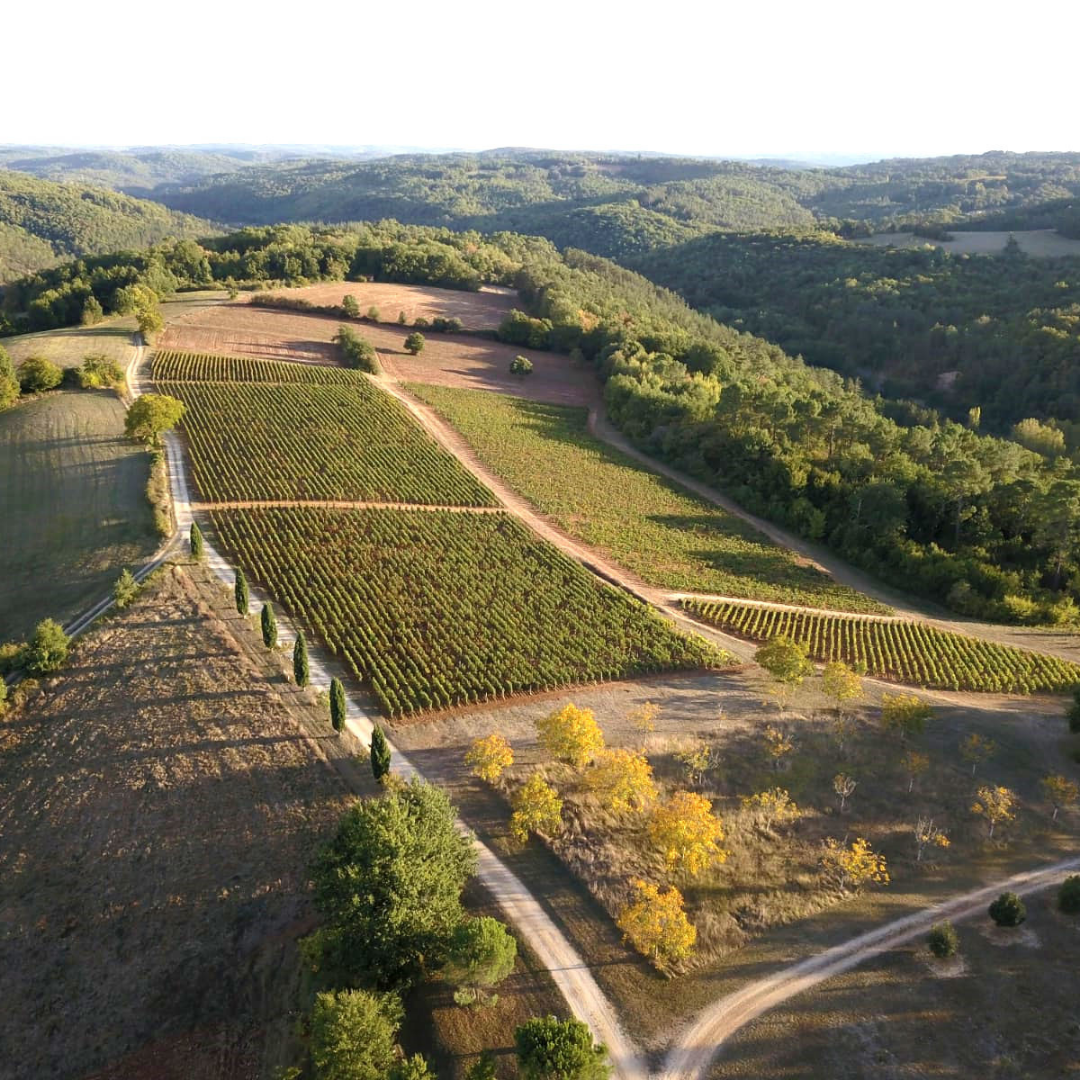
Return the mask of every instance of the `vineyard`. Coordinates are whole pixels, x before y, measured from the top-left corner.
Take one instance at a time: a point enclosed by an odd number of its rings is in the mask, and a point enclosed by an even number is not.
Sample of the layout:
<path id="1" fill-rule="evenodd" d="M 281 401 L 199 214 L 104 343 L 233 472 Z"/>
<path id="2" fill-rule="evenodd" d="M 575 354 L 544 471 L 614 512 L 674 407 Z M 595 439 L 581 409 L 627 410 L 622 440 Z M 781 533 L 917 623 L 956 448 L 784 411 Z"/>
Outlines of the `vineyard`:
<path id="1" fill-rule="evenodd" d="M 592 546 L 651 585 L 674 590 L 697 591 L 861 612 L 887 611 L 886 607 L 842 584 L 772 541 L 738 517 L 685 491 L 588 434 L 586 409 L 526 401 L 496 394 L 429 385 L 409 385 L 410 392 L 434 408 L 469 442 L 482 462 L 574 538 Z"/>
<path id="2" fill-rule="evenodd" d="M 360 375 L 344 370 L 266 361 L 168 353 L 155 360 L 155 378 L 161 390 L 183 401 L 187 410 L 182 427 L 190 449 L 196 483 L 203 497 L 209 501 L 326 500 L 493 506 L 498 502 L 465 468 L 426 434 L 398 402 Z"/>
<path id="3" fill-rule="evenodd" d="M 344 510 L 310 507 L 231 510 L 213 514 L 218 537 L 237 565 L 262 584 L 349 665 L 354 675 L 371 689 L 384 712 L 391 717 L 502 698 L 511 694 L 658 672 L 721 666 L 728 658 L 696 636 L 680 633 L 638 600 L 604 584 L 509 516 L 378 509 Z"/>
<path id="4" fill-rule="evenodd" d="M 860 617 L 785 610 L 735 602 L 716 603 L 684 598 L 682 606 L 689 614 L 710 625 L 758 642 L 784 635 L 808 647 L 810 657 L 819 661 L 842 660 L 872 676 L 932 689 L 1016 693 L 1062 690 L 1080 683 L 1080 666 L 1060 659 L 941 630 L 917 621 L 864 619 Z"/>

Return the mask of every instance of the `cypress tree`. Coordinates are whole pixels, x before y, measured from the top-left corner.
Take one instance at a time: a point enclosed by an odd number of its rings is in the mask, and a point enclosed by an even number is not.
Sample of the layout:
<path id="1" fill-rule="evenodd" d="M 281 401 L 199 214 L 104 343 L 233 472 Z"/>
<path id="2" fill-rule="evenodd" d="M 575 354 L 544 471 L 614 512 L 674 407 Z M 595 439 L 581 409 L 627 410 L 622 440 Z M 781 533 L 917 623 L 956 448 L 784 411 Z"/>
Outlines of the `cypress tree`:
<path id="1" fill-rule="evenodd" d="M 294 676 L 297 686 L 301 688 L 307 687 L 310 681 L 308 657 L 305 637 L 302 630 L 298 631 L 293 653 L 293 664 Z"/>
<path id="2" fill-rule="evenodd" d="M 197 523 L 193 521 L 190 530 L 190 548 L 192 557 L 197 561 L 201 561 L 204 555 L 204 547 L 202 534 Z"/>
<path id="3" fill-rule="evenodd" d="M 234 592 L 237 611 L 242 615 L 246 616 L 249 608 L 249 593 L 247 580 L 242 569 L 237 568 L 236 574 Z"/>
<path id="4" fill-rule="evenodd" d="M 340 733 L 345 726 L 346 706 L 346 699 L 343 684 L 339 679 L 333 677 L 331 681 L 329 702 L 332 728 Z"/>
<path id="5" fill-rule="evenodd" d="M 274 649 L 278 642 L 278 632 L 276 618 L 271 603 L 264 603 L 261 613 L 261 623 L 262 635 L 265 646 L 269 649 Z"/>
<path id="6" fill-rule="evenodd" d="M 381 727 L 376 724 L 373 729 L 370 748 L 370 756 L 373 774 L 377 782 L 381 782 L 390 771 L 391 751 Z"/>

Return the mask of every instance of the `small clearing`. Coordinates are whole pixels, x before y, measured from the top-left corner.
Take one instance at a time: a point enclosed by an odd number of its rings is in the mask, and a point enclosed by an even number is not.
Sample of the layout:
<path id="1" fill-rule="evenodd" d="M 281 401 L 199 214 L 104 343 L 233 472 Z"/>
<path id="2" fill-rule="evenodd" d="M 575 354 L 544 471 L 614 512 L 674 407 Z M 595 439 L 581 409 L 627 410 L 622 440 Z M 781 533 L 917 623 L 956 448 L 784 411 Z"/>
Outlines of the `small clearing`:
<path id="1" fill-rule="evenodd" d="M 1008 231 L 963 231 L 949 230 L 953 239 L 946 241 L 937 241 L 918 236 L 910 232 L 880 233 L 855 242 L 882 247 L 914 248 L 930 245 L 958 254 L 1002 254 L 1010 237 L 1014 237 L 1024 253 L 1033 257 L 1051 258 L 1080 255 L 1080 240 L 1067 238 L 1052 229 Z"/>

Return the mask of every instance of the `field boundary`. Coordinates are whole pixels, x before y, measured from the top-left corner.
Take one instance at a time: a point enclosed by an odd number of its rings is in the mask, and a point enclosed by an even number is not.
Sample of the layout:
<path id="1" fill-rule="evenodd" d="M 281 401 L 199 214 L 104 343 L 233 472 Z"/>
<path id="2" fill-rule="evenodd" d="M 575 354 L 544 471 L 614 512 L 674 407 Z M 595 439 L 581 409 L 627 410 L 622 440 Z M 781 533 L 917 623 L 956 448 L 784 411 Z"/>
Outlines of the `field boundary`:
<path id="1" fill-rule="evenodd" d="M 309 499 L 278 500 L 238 500 L 191 502 L 193 513 L 220 511 L 272 508 L 313 508 L 355 510 L 421 511 L 472 514 L 507 514 L 505 508 L 498 506 L 476 506 L 431 504 L 404 502 L 359 501 Z"/>

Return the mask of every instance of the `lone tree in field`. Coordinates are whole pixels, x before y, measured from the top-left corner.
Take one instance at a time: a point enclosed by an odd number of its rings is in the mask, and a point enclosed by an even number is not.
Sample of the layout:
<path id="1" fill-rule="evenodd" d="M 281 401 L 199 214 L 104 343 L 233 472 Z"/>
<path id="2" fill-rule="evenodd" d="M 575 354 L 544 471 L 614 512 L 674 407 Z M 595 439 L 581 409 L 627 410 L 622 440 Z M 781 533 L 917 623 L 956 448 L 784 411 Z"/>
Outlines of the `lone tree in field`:
<path id="1" fill-rule="evenodd" d="M 591 710 L 579 708 L 570 703 L 535 722 L 541 744 L 557 759 L 580 769 L 588 765 L 604 746 L 603 734 Z"/>
<path id="2" fill-rule="evenodd" d="M 176 399 L 167 395 L 155 394 L 144 394 L 135 400 L 128 410 L 125 423 L 125 431 L 128 437 L 141 441 L 155 448 L 159 447 L 162 434 L 176 426 L 183 417 L 185 410 L 183 403 Z"/>
<path id="3" fill-rule="evenodd" d="M 38 624 L 23 653 L 23 665 L 27 673 L 34 677 L 49 674 L 60 668 L 67 659 L 69 648 L 69 640 L 61 625 L 52 619 L 45 619 Z"/>
<path id="4" fill-rule="evenodd" d="M 272 650 L 276 648 L 278 643 L 278 630 L 276 617 L 272 605 L 267 601 L 262 607 L 260 618 L 262 637 L 265 647 Z"/>
<path id="5" fill-rule="evenodd" d="M 1080 785 L 1061 774 L 1046 776 L 1040 783 L 1047 800 L 1053 807 L 1052 820 L 1056 821 L 1060 810 L 1075 805 L 1080 797 Z"/>
<path id="6" fill-rule="evenodd" d="M 398 325 L 405 326 L 407 325 L 408 321 L 405 310 L 399 310 L 399 314 L 397 320 Z"/>
<path id="7" fill-rule="evenodd" d="M 343 312 L 347 317 L 356 319 L 360 317 L 360 310 L 358 302 L 354 296 L 350 294 L 346 294 L 343 298 L 341 305 Z"/>
<path id="8" fill-rule="evenodd" d="M 786 789 L 775 787 L 742 798 L 742 807 L 749 812 L 766 833 L 771 834 L 774 825 L 789 823 L 799 820 L 800 812 Z"/>
<path id="9" fill-rule="evenodd" d="M 1026 920 L 1026 908 L 1019 896 L 1012 892 L 1004 892 L 988 907 L 988 913 L 996 924 L 1003 927 L 1017 927 Z"/>
<path id="10" fill-rule="evenodd" d="M 657 789 L 652 776 L 652 768 L 645 756 L 628 749 L 603 749 L 595 760 L 594 766 L 586 775 L 586 784 L 600 799 L 606 809 L 617 814 L 643 811 L 656 802 Z"/>
<path id="11" fill-rule="evenodd" d="M 380 725 L 376 724 L 373 728 L 370 744 L 370 758 L 373 775 L 375 780 L 381 783 L 389 773 L 391 761 L 391 751 L 385 735 Z"/>
<path id="12" fill-rule="evenodd" d="M 672 885 L 663 894 L 655 884 L 637 880 L 633 882 L 634 898 L 619 913 L 615 924 L 624 932 L 626 941 L 644 955 L 649 957 L 660 966 L 666 968 L 677 964 L 691 953 L 696 941 L 696 929 L 686 916 L 682 893 Z"/>
<path id="13" fill-rule="evenodd" d="M 912 750 L 907 750 L 900 760 L 901 767 L 907 776 L 909 780 L 907 790 L 908 794 L 912 793 L 917 778 L 929 768 L 930 760 L 928 755 Z"/>
<path id="14" fill-rule="evenodd" d="M 451 938 L 447 963 L 443 975 L 456 988 L 454 999 L 457 1004 L 477 1006 L 498 1004 L 498 995 L 490 993 L 490 989 L 500 983 L 513 971 L 517 954 L 517 943 L 505 925 L 494 918 L 483 916 L 467 919 L 456 928 Z"/>
<path id="15" fill-rule="evenodd" d="M 724 838 L 722 820 L 712 812 L 712 802 L 700 794 L 684 791 L 676 791 L 668 802 L 656 807 L 648 831 L 650 839 L 663 855 L 668 871 L 682 869 L 691 876 L 696 876 L 709 866 L 727 861 L 728 852 L 719 847 Z"/>
<path id="16" fill-rule="evenodd" d="M 346 716 L 346 699 L 344 687 L 340 679 L 335 677 L 331 679 L 329 699 L 330 716 L 333 729 L 339 733 L 344 729 Z"/>
<path id="17" fill-rule="evenodd" d="M 335 837 L 320 850 L 311 871 L 316 905 L 326 921 L 309 947 L 311 955 L 348 981 L 360 980 L 380 988 L 401 988 L 445 959 L 453 931 L 462 921 L 461 891 L 475 870 L 477 855 L 472 841 L 457 830 L 454 809 L 444 791 L 415 779 L 376 798 L 357 801 L 344 816 Z"/>
<path id="18" fill-rule="evenodd" d="M 607 1080 L 610 1074 L 605 1046 L 594 1043 L 592 1033 L 586 1024 L 575 1019 L 559 1020 L 552 1016 L 531 1018 L 515 1030 L 514 1037 L 519 1073 L 523 1080 Z"/>
<path id="19" fill-rule="evenodd" d="M 992 838 L 998 824 L 1007 823 L 1015 818 L 1016 795 L 1008 788 L 1001 786 L 985 786 L 978 789 L 975 800 L 971 808 L 972 813 L 986 818 L 988 825 L 988 836 Z"/>
<path id="20" fill-rule="evenodd" d="M 147 344 L 152 345 L 155 341 L 157 336 L 164 328 L 164 321 L 156 304 L 151 306 L 140 307 L 136 313 L 136 319 L 139 331 Z"/>
<path id="21" fill-rule="evenodd" d="M 628 715 L 628 720 L 637 732 L 644 734 L 650 734 L 656 731 L 656 721 L 660 713 L 660 707 L 655 703 L 648 701 L 635 708 Z"/>
<path id="22" fill-rule="evenodd" d="M 950 842 L 946 833 L 936 826 L 932 818 L 924 817 L 919 817 L 913 830 L 917 853 L 917 862 L 921 862 L 926 848 L 930 846 L 935 846 L 942 849 L 950 847 Z"/>
<path id="23" fill-rule="evenodd" d="M 293 652 L 293 669 L 295 682 L 300 689 L 309 686 L 310 678 L 309 662 L 305 636 L 302 630 L 298 630 Z"/>
<path id="24" fill-rule="evenodd" d="M 510 821 L 510 832 L 517 842 L 523 844 L 527 842 L 530 833 L 535 832 L 551 837 L 562 831 L 562 819 L 563 801 L 553 787 L 547 784 L 539 773 L 533 773 L 511 798 L 513 811 Z"/>
<path id="25" fill-rule="evenodd" d="M 246 576 L 241 568 L 237 568 L 234 587 L 234 595 L 236 607 L 239 614 L 247 616 L 250 604 L 249 589 Z"/>
<path id="26" fill-rule="evenodd" d="M 997 749 L 996 743 L 991 739 L 973 731 L 962 742 L 960 746 L 961 757 L 971 766 L 971 774 L 974 778 L 978 766 L 987 762 L 993 757 Z"/>
<path id="27" fill-rule="evenodd" d="M 755 654 L 755 661 L 773 678 L 775 685 L 774 690 L 783 713 L 789 697 L 808 675 L 813 673 L 813 664 L 808 658 L 808 648 L 784 636 L 776 636 L 759 648 Z"/>
<path id="28" fill-rule="evenodd" d="M 513 750 L 509 743 L 501 734 L 495 733 L 489 736 L 476 739 L 463 759 L 473 775 L 490 784 L 495 783 L 506 769 L 512 765 L 514 760 Z"/>
<path id="29" fill-rule="evenodd" d="M 826 840 L 821 862 L 825 876 L 832 880 L 841 892 L 857 891 L 867 884 L 872 883 L 886 885 L 890 880 L 884 856 L 874 853 L 868 841 L 860 837 L 847 846 L 830 837 Z"/>
<path id="30" fill-rule="evenodd" d="M 405 338 L 404 347 L 411 355 L 417 355 L 422 351 L 425 345 L 425 338 L 421 333 L 414 331 Z"/>
<path id="31" fill-rule="evenodd" d="M 352 989 L 317 994 L 312 1011 L 310 1025 L 310 1050 L 312 1063 L 320 1080 L 385 1080 L 397 1058 L 396 1037 L 403 1015 L 400 1002 L 396 995 L 375 993 L 365 990 Z"/>
<path id="32" fill-rule="evenodd" d="M 783 729 L 774 725 L 768 725 L 763 732 L 766 754 L 773 764 L 774 769 L 779 771 L 786 766 L 788 756 L 795 750 L 795 743 Z"/>
<path id="33" fill-rule="evenodd" d="M 193 521 L 191 525 L 189 537 L 190 551 L 193 559 L 200 562 L 204 556 L 204 542 L 202 533 L 197 523 Z"/>
<path id="34" fill-rule="evenodd" d="M 898 732 L 901 739 L 922 734 L 925 730 L 927 722 L 933 718 L 934 713 L 931 706 L 914 694 L 894 694 L 886 693 L 882 695 L 881 723 L 884 730 Z"/>
<path id="35" fill-rule="evenodd" d="M 841 661 L 831 661 L 825 665 L 822 676 L 824 693 L 834 701 L 835 714 L 838 719 L 842 717 L 845 705 L 861 698 L 864 692 L 861 679 L 848 665 Z"/>
<path id="36" fill-rule="evenodd" d="M 128 607 L 138 594 L 138 584 L 129 569 L 125 568 L 121 573 L 114 586 L 113 596 L 116 607 L 121 610 Z"/>
<path id="37" fill-rule="evenodd" d="M 833 779 L 833 785 L 834 791 L 840 800 L 839 810 L 841 814 L 844 812 L 846 802 L 854 792 L 858 783 L 854 778 L 847 774 L 843 773 L 838 773 Z"/>
<path id="38" fill-rule="evenodd" d="M 534 369 L 533 362 L 528 358 L 522 355 L 517 355 L 512 359 L 509 369 L 511 374 L 520 375 L 527 375 L 532 373 Z"/>

